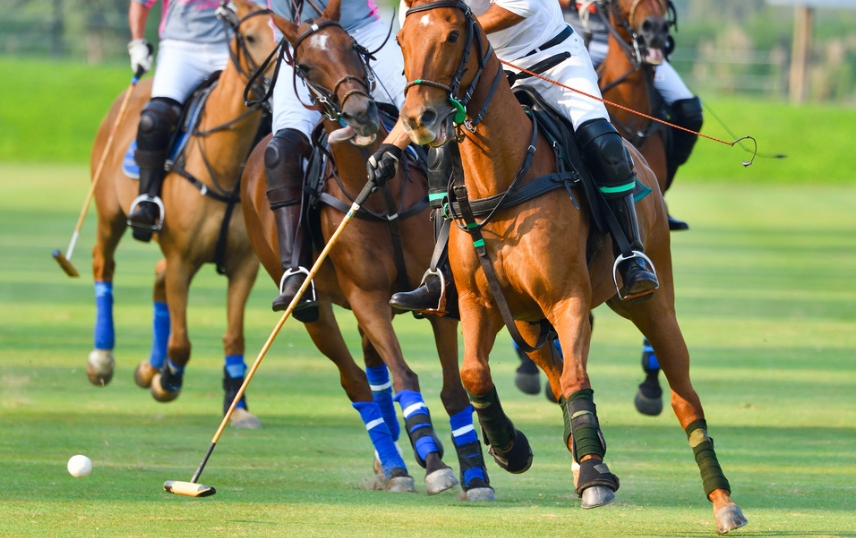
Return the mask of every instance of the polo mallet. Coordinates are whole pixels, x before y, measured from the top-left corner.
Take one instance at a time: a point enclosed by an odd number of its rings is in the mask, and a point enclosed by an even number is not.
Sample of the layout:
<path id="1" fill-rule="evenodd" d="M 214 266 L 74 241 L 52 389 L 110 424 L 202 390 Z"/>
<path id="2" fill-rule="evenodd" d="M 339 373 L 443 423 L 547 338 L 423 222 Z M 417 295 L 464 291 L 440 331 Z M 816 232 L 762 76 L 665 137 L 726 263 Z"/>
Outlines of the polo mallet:
<path id="1" fill-rule="evenodd" d="M 71 262 L 73 251 L 98 182 L 107 157 L 110 154 L 115 134 L 123 118 L 128 103 L 134 88 L 145 71 L 140 67 L 134 76 L 122 102 L 121 106 L 96 169 L 93 179 L 67 250 L 67 257 L 59 249 L 55 249 L 52 254 L 64 272 L 70 277 L 79 277 L 79 274 Z"/>
<path id="2" fill-rule="evenodd" d="M 368 182 L 356 198 L 351 207 L 310 270 L 306 279 L 274 328 L 249 371 L 246 375 L 243 383 L 239 389 L 214 436 L 208 449 L 190 482 L 168 480 L 163 485 L 164 490 L 171 493 L 191 497 L 204 497 L 216 494 L 214 487 L 204 485 L 197 482 L 232 414 L 259 366 L 279 332 L 313 279 L 332 248 L 353 217 L 376 187 L 372 182 Z"/>

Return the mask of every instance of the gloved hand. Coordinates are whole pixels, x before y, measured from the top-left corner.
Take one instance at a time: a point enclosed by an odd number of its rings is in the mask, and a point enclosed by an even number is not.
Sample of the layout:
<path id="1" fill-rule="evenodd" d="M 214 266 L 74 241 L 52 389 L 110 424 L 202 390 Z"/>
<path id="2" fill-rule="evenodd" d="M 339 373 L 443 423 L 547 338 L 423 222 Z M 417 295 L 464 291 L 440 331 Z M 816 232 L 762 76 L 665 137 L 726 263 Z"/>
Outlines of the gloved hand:
<path id="1" fill-rule="evenodd" d="M 373 154 L 367 161 L 367 166 L 368 180 L 379 187 L 385 184 L 386 182 L 395 177 L 403 150 L 392 144 L 382 144 L 378 151 Z"/>
<path id="2" fill-rule="evenodd" d="M 128 49 L 130 57 L 131 70 L 140 76 L 150 70 L 153 59 L 152 55 L 153 51 L 153 47 L 144 38 L 133 40 L 128 43 Z"/>

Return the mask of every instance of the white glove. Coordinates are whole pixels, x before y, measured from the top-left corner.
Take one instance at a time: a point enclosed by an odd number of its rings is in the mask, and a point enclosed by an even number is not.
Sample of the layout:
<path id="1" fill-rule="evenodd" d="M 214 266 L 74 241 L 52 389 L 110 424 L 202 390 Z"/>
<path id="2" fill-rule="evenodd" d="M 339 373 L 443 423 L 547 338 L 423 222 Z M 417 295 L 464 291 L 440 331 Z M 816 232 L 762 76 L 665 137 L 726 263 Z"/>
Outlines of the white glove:
<path id="1" fill-rule="evenodd" d="M 153 59 L 152 55 L 153 49 L 152 45 L 147 42 L 144 38 L 133 40 L 128 43 L 128 49 L 130 57 L 130 62 L 132 70 L 139 76 L 141 76 L 150 70 Z"/>

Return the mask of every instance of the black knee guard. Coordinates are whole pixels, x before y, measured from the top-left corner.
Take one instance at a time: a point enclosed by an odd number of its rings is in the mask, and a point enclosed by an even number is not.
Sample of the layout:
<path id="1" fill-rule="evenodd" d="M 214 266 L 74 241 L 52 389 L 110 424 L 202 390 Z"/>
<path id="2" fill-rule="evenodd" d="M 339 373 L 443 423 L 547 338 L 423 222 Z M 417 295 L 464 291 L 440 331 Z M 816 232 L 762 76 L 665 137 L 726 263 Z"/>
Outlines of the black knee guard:
<path id="1" fill-rule="evenodd" d="M 584 123 L 577 128 L 576 135 L 583 151 L 584 157 L 598 185 L 599 189 L 607 199 L 621 198 L 631 193 L 635 186 L 636 177 L 630 155 L 624 146 L 622 138 L 613 126 L 606 119 L 598 118 Z"/>
<path id="2" fill-rule="evenodd" d="M 427 169 L 428 191 L 429 201 L 432 208 L 439 210 L 443 209 L 444 200 L 448 194 L 447 190 L 452 172 L 452 163 L 451 154 L 447 149 L 448 146 L 445 145 L 438 148 L 430 147 L 427 156 L 428 171 Z"/>
<path id="3" fill-rule="evenodd" d="M 275 209 L 300 203 L 304 176 L 303 171 L 303 160 L 309 157 L 311 150 L 310 142 L 303 133 L 294 129 L 284 129 L 277 132 L 268 144 L 264 154 L 265 175 L 268 188 L 267 195 L 271 209 Z"/>
<path id="4" fill-rule="evenodd" d="M 181 111 L 181 105 L 172 99 L 164 98 L 153 98 L 142 109 L 137 135 L 137 149 L 134 156 L 135 160 L 141 169 L 162 169 L 166 160 L 170 142 L 174 131 L 178 123 Z"/>
<path id="5" fill-rule="evenodd" d="M 691 423 L 686 429 L 689 444 L 693 450 L 701 475 L 706 496 L 710 495 L 716 488 L 731 491 L 730 485 L 723 472 L 715 454 L 713 440 L 708 434 L 705 419 L 700 419 Z"/>
<path id="6" fill-rule="evenodd" d="M 678 129 L 670 128 L 670 134 L 671 138 L 667 153 L 667 177 L 666 190 L 671 184 L 678 168 L 688 160 L 699 136 Z M 677 101 L 672 104 L 670 118 L 671 122 L 679 126 L 698 132 L 703 124 L 703 111 L 701 101 L 697 96 L 692 98 Z"/>
<path id="7" fill-rule="evenodd" d="M 568 446 L 568 441 L 572 437 L 573 444 L 571 448 L 574 459 L 578 464 L 584 456 L 591 455 L 599 456 L 602 460 L 606 452 L 606 444 L 600 429 L 596 413 L 596 407 L 593 401 L 593 389 L 583 389 L 573 394 L 567 401 L 563 398 L 560 402 L 562 406 L 565 428 L 564 437 L 565 445 Z"/>

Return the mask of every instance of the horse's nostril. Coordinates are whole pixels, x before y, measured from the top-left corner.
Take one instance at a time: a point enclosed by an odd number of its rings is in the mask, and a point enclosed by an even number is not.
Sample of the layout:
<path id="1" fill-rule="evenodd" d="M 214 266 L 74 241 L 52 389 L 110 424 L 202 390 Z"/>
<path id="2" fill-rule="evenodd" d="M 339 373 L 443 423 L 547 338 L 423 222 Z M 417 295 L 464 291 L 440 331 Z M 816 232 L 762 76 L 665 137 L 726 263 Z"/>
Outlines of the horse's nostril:
<path id="1" fill-rule="evenodd" d="M 648 32 L 652 31 L 652 29 L 653 25 L 651 19 L 647 19 L 643 22 L 642 27 L 642 31 L 647 33 Z"/>
<path id="2" fill-rule="evenodd" d="M 424 110 L 421 116 L 421 121 L 422 125 L 426 126 L 431 125 L 435 122 L 437 118 L 437 114 L 435 110 L 429 108 Z"/>

